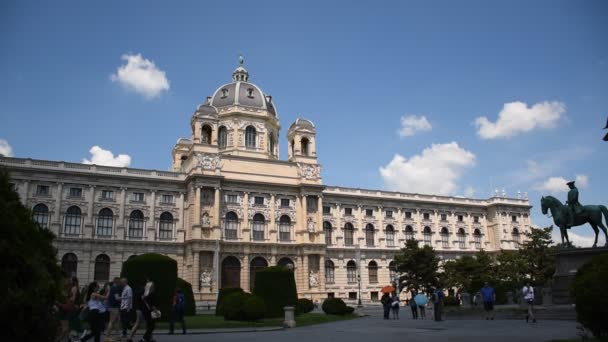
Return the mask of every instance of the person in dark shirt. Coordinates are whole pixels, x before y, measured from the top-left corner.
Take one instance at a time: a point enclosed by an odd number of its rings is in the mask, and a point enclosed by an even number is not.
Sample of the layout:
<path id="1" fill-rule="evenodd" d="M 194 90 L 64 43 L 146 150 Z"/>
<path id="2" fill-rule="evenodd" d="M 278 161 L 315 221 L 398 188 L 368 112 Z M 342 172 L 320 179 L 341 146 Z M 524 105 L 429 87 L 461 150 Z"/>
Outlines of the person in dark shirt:
<path id="1" fill-rule="evenodd" d="M 494 305 L 496 298 L 495 290 L 490 286 L 488 282 L 485 282 L 484 285 L 480 291 L 482 298 L 484 309 L 486 312 L 486 320 L 494 320 Z"/>

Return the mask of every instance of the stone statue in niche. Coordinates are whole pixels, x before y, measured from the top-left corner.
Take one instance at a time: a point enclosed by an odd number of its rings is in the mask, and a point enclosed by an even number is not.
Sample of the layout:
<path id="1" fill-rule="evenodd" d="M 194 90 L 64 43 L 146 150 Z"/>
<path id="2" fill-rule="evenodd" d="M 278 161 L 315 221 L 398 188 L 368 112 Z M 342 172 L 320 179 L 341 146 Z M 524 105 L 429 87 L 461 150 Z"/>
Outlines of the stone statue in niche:
<path id="1" fill-rule="evenodd" d="M 310 287 L 314 287 L 318 286 L 318 280 L 316 272 L 315 273 L 312 269 L 310 272 L 309 279 L 309 285 Z"/>
<path id="2" fill-rule="evenodd" d="M 210 218 L 208 214 L 209 213 L 204 213 L 202 217 L 202 226 L 207 227 L 208 227 L 212 224 L 210 222 Z"/>
<path id="3" fill-rule="evenodd" d="M 309 217 L 307 221 L 307 226 L 308 232 L 312 233 L 315 230 L 314 223 L 313 219 Z"/>
<path id="4" fill-rule="evenodd" d="M 203 270 L 200 275 L 200 281 L 201 287 L 210 286 L 211 286 L 211 274 L 207 270 Z"/>

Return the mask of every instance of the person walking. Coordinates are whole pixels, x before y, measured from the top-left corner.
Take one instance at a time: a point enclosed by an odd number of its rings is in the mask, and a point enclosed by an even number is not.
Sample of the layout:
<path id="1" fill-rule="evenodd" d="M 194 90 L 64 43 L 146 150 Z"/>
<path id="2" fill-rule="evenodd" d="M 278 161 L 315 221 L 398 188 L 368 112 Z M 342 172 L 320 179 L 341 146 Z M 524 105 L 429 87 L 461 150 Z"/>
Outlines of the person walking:
<path id="1" fill-rule="evenodd" d="M 412 312 L 412 318 L 416 320 L 417 318 L 418 320 L 418 306 L 414 298 L 416 298 L 415 297 L 417 293 L 414 291 L 412 291 L 411 294 L 411 298 L 409 302 L 409 305 Z"/>
<path id="2" fill-rule="evenodd" d="M 186 326 L 184 318 L 185 310 L 185 297 L 181 290 L 182 289 L 177 288 L 173 300 L 172 314 L 171 318 L 169 335 L 174 333 L 174 324 L 176 320 L 181 323 L 182 329 L 183 334 L 186 334 Z"/>
<path id="3" fill-rule="evenodd" d="M 526 323 L 528 323 L 531 318 L 533 323 L 536 323 L 535 314 L 534 316 L 533 310 L 533 306 L 535 298 L 534 293 L 534 288 L 529 284 L 531 283 L 527 282 L 526 283 L 522 290 L 522 293 L 527 304 L 527 308 Z"/>
<path id="4" fill-rule="evenodd" d="M 436 321 L 442 321 L 442 316 L 443 304 L 445 296 L 445 295 L 441 288 L 436 288 L 433 294 L 434 319 Z"/>
<path id="5" fill-rule="evenodd" d="M 486 311 L 486 320 L 494 320 L 494 305 L 496 298 L 495 290 L 490 286 L 488 282 L 485 282 L 484 285 L 480 291 L 485 311 Z"/>
<path id="6" fill-rule="evenodd" d="M 394 319 L 399 319 L 400 302 L 399 297 L 395 291 L 391 299 L 391 310 L 393 318 Z"/>
<path id="7" fill-rule="evenodd" d="M 69 318 L 69 331 L 76 331 L 76 336 L 82 335 L 83 331 L 82 323 L 80 318 L 80 314 L 82 301 L 81 295 L 78 278 L 73 276 L 71 279 L 71 287 L 69 291 L 69 302 L 73 305 L 74 309 L 71 314 Z"/>
<path id="8" fill-rule="evenodd" d="M 104 315 L 106 311 L 106 308 L 104 304 L 106 297 L 104 293 L 100 292 L 100 288 L 96 282 L 92 282 L 88 287 L 86 300 L 87 300 L 88 313 L 87 317 L 88 319 L 90 332 L 81 338 L 80 341 L 83 342 L 89 340 L 92 336 L 95 342 L 100 342 L 104 323 Z"/>
<path id="9" fill-rule="evenodd" d="M 381 298 L 381 300 L 380 300 L 383 307 L 383 318 L 385 319 L 389 319 L 390 305 L 390 297 L 388 293 L 384 293 Z"/>
<path id="10" fill-rule="evenodd" d="M 124 340 L 127 336 L 127 332 L 130 327 L 132 318 L 133 308 L 133 293 L 131 288 L 128 284 L 128 278 L 122 278 L 121 281 L 122 288 L 122 292 L 120 296 L 120 316 L 122 331 L 122 337 Z"/>
<path id="11" fill-rule="evenodd" d="M 112 331 L 118 329 L 116 328 L 120 317 L 120 308 L 121 302 L 119 298 L 122 290 L 121 287 L 120 278 L 115 277 L 110 287 L 107 302 L 107 307 L 109 314 L 109 319 L 107 324 L 107 328 L 105 332 L 106 338 L 106 342 L 110 342 L 114 341 L 111 338 Z"/>
<path id="12" fill-rule="evenodd" d="M 141 310 L 144 318 L 146 322 L 146 330 L 143 336 L 143 341 L 148 342 L 152 341 L 152 337 L 155 326 L 155 318 L 152 317 L 152 313 L 155 309 L 155 289 L 154 284 L 150 277 L 146 275 L 146 282 L 144 290 L 144 294 L 142 296 L 142 301 Z"/>

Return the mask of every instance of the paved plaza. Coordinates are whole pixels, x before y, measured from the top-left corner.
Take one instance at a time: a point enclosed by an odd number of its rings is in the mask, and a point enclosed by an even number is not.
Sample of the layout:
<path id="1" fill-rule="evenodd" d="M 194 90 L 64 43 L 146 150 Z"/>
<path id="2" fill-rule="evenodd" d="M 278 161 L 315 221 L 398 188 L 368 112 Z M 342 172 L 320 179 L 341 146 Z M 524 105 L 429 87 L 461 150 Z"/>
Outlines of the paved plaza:
<path id="1" fill-rule="evenodd" d="M 358 319 L 278 331 L 260 332 L 178 335 L 156 335 L 156 341 L 225 341 L 270 342 L 277 341 L 304 342 L 347 341 L 351 342 L 376 341 L 380 342 L 401 341 L 485 341 L 493 342 L 504 341 L 549 341 L 557 339 L 577 338 L 576 321 L 541 321 L 535 324 L 527 324 L 522 320 L 496 320 L 492 321 L 478 320 L 448 320 L 440 322 L 435 322 L 430 320 L 416 321 L 408 318 L 399 320 L 384 320 L 379 316 L 368 316 Z"/>

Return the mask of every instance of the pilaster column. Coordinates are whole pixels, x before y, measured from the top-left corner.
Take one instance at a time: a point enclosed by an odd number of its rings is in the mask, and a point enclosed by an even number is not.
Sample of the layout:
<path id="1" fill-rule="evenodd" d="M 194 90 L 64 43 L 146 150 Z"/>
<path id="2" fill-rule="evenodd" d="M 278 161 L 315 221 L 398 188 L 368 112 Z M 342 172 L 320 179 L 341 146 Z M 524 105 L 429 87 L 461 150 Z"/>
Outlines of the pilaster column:
<path id="1" fill-rule="evenodd" d="M 121 187 L 121 201 L 119 209 L 119 221 L 120 225 L 124 225 L 125 206 L 126 202 L 126 189 L 125 187 Z"/>
<path id="2" fill-rule="evenodd" d="M 319 255 L 319 262 L 318 283 L 318 289 L 321 293 L 325 291 L 325 259 L 324 255 Z"/>
<path id="3" fill-rule="evenodd" d="M 270 206 L 270 214 L 269 227 L 270 225 L 269 234 L 269 241 L 272 242 L 277 242 L 278 240 L 277 235 L 278 237 L 278 235 L 276 227 L 276 217 L 275 219 L 276 213 L 276 197 L 275 193 L 271 193 Z M 275 233 L 270 234 L 271 231 Z M 274 265 L 274 263 L 271 264 Z"/>
<path id="4" fill-rule="evenodd" d="M 155 215 L 156 203 L 156 190 L 151 190 L 151 194 L 150 213 L 150 225 L 148 228 L 148 240 L 155 240 L 156 238 L 156 230 L 157 232 L 156 225 Z"/>
<path id="5" fill-rule="evenodd" d="M 364 238 L 363 231 L 364 227 L 363 226 L 363 220 L 362 205 L 358 203 L 357 207 L 356 218 L 357 225 L 355 228 L 355 236 L 356 242 L 355 240 L 355 245 L 360 247 L 360 238 Z"/>
<path id="6" fill-rule="evenodd" d="M 242 263 L 241 282 L 241 287 L 244 291 L 249 292 L 251 291 L 250 286 L 250 264 L 249 255 L 245 254 L 242 259 Z"/>
<path id="7" fill-rule="evenodd" d="M 242 220 L 241 229 L 243 233 L 240 237 L 242 241 L 251 241 L 251 231 L 249 223 L 249 192 L 244 192 L 243 199 L 242 207 L 243 209 L 243 216 Z"/>
<path id="8" fill-rule="evenodd" d="M 295 200 L 296 220 L 298 222 L 295 222 L 294 227 L 294 236 L 296 231 L 298 231 L 297 227 L 302 225 L 302 218 L 303 216 L 301 210 L 302 212 L 301 201 L 300 196 L 296 196 Z M 294 240 L 297 240 L 295 236 L 291 238 Z"/>
<path id="9" fill-rule="evenodd" d="M 29 197 L 29 187 L 30 181 L 28 180 L 24 180 L 26 181 L 23 181 L 24 186 L 23 187 L 23 192 L 21 197 L 25 203 Z"/>
<path id="10" fill-rule="evenodd" d="M 57 186 L 57 192 L 55 197 L 56 199 L 56 211 L 55 216 L 53 221 L 60 226 L 61 226 L 61 213 L 62 215 L 61 207 L 62 197 L 63 187 L 63 183 L 58 181 Z"/>
<path id="11" fill-rule="evenodd" d="M 88 202 L 88 209 L 87 207 L 89 219 L 89 224 L 94 225 L 94 220 L 93 205 L 95 201 L 95 185 L 90 185 L 90 186 L 89 192 L 90 198 Z"/>
<path id="12" fill-rule="evenodd" d="M 196 289 L 195 293 L 199 293 L 199 294 L 203 292 L 201 287 L 200 278 L 200 271 L 201 273 L 200 266 L 200 251 L 193 251 L 192 254 L 192 281 L 193 279 L 192 285 L 193 289 Z"/>
<path id="13" fill-rule="evenodd" d="M 214 192 L 214 203 L 213 222 L 213 226 L 215 227 L 219 227 L 220 225 L 220 211 L 221 207 L 220 192 L 220 187 L 215 187 Z"/>
<path id="14" fill-rule="evenodd" d="M 304 195 L 303 193 L 302 198 L 301 204 L 302 208 L 302 221 L 301 219 L 302 224 L 300 226 L 305 232 L 307 229 L 307 195 Z"/>
<path id="15" fill-rule="evenodd" d="M 185 220 L 184 199 L 185 194 L 184 192 L 180 192 L 179 203 L 179 224 L 178 231 L 182 230 L 181 231 L 181 235 L 178 239 L 178 241 L 182 242 L 186 240 Z"/>
<path id="16" fill-rule="evenodd" d="M 384 222 L 383 207 L 378 205 L 377 209 L 378 219 L 379 230 L 379 234 L 375 234 L 375 241 L 375 245 L 379 247 L 386 247 L 386 234 Z M 385 241 L 384 242 L 384 246 L 381 246 L 380 241 L 381 240 Z"/>
<path id="17" fill-rule="evenodd" d="M 334 244 L 337 246 L 342 246 L 344 245 L 343 241 L 343 234 L 342 213 L 342 207 L 340 203 L 336 203 L 336 213 L 335 211 L 334 216 L 336 219 L 336 223 L 334 240 Z M 342 240 L 342 244 L 338 243 L 339 239 L 336 238 L 341 237 L 342 237 L 341 242 Z"/>
<path id="18" fill-rule="evenodd" d="M 404 227 L 402 214 L 402 210 L 401 208 L 397 208 L 396 216 L 396 223 L 397 227 L 395 227 L 395 237 L 397 241 L 396 242 L 400 247 L 401 245 L 399 241 L 402 239 L 402 235 L 403 236 L 403 240 L 405 240 L 404 235 Z"/>
<path id="19" fill-rule="evenodd" d="M 220 284 L 220 277 L 219 273 L 220 265 L 220 257 L 219 252 L 220 248 L 219 244 L 219 240 L 216 240 L 216 244 L 214 249 L 213 264 L 214 266 L 213 270 L 212 285 L 211 292 L 212 290 L 212 293 L 214 288 L 218 290 L 216 292 L 220 293 L 219 292 Z"/>
<path id="20" fill-rule="evenodd" d="M 197 185 L 195 189 L 195 202 L 194 211 L 195 209 L 194 218 L 194 223 L 195 225 L 200 227 L 201 223 L 201 187 Z"/>
<path id="21" fill-rule="evenodd" d="M 316 221 L 317 221 L 316 231 L 322 233 L 323 233 L 323 206 L 322 195 L 320 194 L 318 195 L 317 206 L 317 217 Z M 315 241 L 318 242 L 320 241 Z"/>

